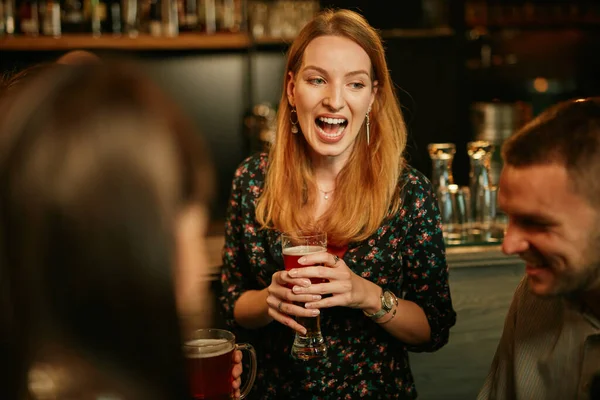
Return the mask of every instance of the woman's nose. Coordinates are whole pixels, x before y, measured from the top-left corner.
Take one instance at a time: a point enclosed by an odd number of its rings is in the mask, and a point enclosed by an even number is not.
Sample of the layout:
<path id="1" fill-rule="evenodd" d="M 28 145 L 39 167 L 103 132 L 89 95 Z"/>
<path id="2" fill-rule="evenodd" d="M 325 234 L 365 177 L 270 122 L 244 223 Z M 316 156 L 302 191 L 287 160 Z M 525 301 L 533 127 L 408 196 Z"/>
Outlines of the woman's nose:
<path id="1" fill-rule="evenodd" d="M 338 111 L 344 107 L 344 100 L 341 89 L 334 86 L 332 86 L 328 91 L 324 99 L 323 104 L 335 111 Z"/>

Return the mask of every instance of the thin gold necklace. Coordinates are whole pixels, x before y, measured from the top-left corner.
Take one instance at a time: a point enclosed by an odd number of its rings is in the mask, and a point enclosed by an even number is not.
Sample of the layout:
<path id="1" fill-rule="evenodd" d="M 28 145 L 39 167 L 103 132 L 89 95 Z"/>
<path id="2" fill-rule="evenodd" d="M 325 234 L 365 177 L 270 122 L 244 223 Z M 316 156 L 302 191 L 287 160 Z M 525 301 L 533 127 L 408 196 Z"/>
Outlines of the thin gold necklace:
<path id="1" fill-rule="evenodd" d="M 329 199 L 329 195 L 334 192 L 335 189 L 330 190 L 328 191 L 324 191 L 319 188 L 319 190 L 323 195 L 324 199 L 327 200 Z"/>

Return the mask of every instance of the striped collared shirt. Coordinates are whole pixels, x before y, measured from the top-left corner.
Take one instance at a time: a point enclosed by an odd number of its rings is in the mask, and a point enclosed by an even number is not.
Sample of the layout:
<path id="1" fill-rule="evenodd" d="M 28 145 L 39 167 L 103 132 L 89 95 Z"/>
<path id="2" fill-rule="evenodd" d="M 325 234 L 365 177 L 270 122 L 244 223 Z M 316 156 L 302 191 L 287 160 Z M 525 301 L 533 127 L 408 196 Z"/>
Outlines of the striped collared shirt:
<path id="1" fill-rule="evenodd" d="M 493 361 L 491 369 L 485 383 L 478 396 L 477 400 L 576 400 L 586 400 L 590 398 L 590 385 L 594 375 L 600 372 L 600 320 L 563 298 L 541 298 L 530 293 L 525 277 L 518 286 L 506 318 L 504 330 Z"/>

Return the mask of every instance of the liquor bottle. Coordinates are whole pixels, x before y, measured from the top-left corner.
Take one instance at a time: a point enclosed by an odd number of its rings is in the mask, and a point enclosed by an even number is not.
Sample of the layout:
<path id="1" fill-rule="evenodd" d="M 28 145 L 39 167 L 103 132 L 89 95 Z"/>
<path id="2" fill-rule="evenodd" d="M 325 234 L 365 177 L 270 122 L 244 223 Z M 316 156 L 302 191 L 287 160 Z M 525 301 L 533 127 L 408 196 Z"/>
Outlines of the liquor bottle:
<path id="1" fill-rule="evenodd" d="M 122 0 L 121 7 L 122 19 L 123 23 L 122 27 L 123 33 L 129 36 L 133 37 L 138 35 L 139 31 L 140 17 L 140 13 L 138 0 Z"/>
<path id="2" fill-rule="evenodd" d="M 112 33 L 114 35 L 120 35 L 122 32 L 122 9 L 120 0 L 108 0 L 107 9 L 107 16 L 104 22 L 103 31 Z"/>
<path id="3" fill-rule="evenodd" d="M 0 37 L 4 35 L 6 29 L 5 24 L 4 5 L 4 0 L 0 0 Z"/>
<path id="4" fill-rule="evenodd" d="M 178 0 L 177 2 L 179 18 L 179 30 L 182 32 L 191 32 L 199 30 L 199 19 L 198 0 Z"/>
<path id="5" fill-rule="evenodd" d="M 4 34 L 9 35 L 14 35 L 16 26 L 15 25 L 16 16 L 15 9 L 15 0 L 0 0 L 0 3 L 2 3 L 2 22 L 3 28 L 0 32 L 0 35 Z"/>
<path id="6" fill-rule="evenodd" d="M 90 29 L 89 29 L 94 36 L 98 36 L 102 34 L 103 30 L 103 26 L 107 18 L 107 8 L 106 4 L 104 0 L 86 0 L 86 5 L 84 14 L 86 18 L 90 23 Z"/>
<path id="7" fill-rule="evenodd" d="M 61 25 L 61 8 L 60 3 L 56 0 L 45 0 L 42 17 L 42 31 L 44 35 L 56 37 L 60 36 L 62 32 Z"/>
<path id="8" fill-rule="evenodd" d="M 25 35 L 32 36 L 37 36 L 39 33 L 38 6 L 38 0 L 22 0 L 19 6 L 19 24 L 20 32 Z"/>
<path id="9" fill-rule="evenodd" d="M 161 2 L 163 0 L 150 0 L 149 4 L 149 8 L 147 18 L 147 27 L 148 33 L 152 36 L 162 36 L 162 22 L 161 13 L 162 15 Z"/>
<path id="10" fill-rule="evenodd" d="M 62 25 L 62 31 L 66 33 L 83 33 L 88 31 L 88 25 L 85 19 L 83 0 L 64 0 L 62 7 L 62 15 L 61 19 Z"/>
<path id="11" fill-rule="evenodd" d="M 199 5 L 198 9 L 199 17 L 199 30 L 204 33 L 211 34 L 215 33 L 217 29 L 217 6 L 216 2 L 221 0 L 199 0 Z"/>
<path id="12" fill-rule="evenodd" d="M 179 26 L 178 13 L 177 0 L 161 0 L 162 33 L 164 36 L 171 37 L 177 36 L 179 33 Z"/>
<path id="13" fill-rule="evenodd" d="M 217 30 L 225 32 L 240 32 L 242 29 L 243 19 L 244 21 L 242 2 L 241 0 L 216 0 L 217 24 Z"/>

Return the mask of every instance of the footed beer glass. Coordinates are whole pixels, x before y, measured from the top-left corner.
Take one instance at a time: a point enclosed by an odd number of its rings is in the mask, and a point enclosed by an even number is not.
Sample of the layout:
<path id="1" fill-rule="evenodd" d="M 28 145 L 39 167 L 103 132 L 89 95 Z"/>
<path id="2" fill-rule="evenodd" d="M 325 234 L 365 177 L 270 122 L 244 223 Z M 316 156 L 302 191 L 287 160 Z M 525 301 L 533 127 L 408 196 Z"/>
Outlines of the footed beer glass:
<path id="1" fill-rule="evenodd" d="M 307 266 L 298 264 L 298 260 L 302 257 L 311 254 L 327 251 L 327 237 L 326 233 L 317 233 L 309 234 L 301 233 L 282 234 L 281 238 L 283 259 L 286 271 L 297 268 L 302 268 Z M 320 315 L 314 317 L 296 317 L 298 323 L 305 327 L 307 331 L 305 335 L 296 333 L 291 353 L 294 358 L 302 360 L 307 360 L 326 356 L 326 345 L 320 327 Z M 311 278 L 311 283 L 321 283 L 325 281 L 321 279 Z"/>

